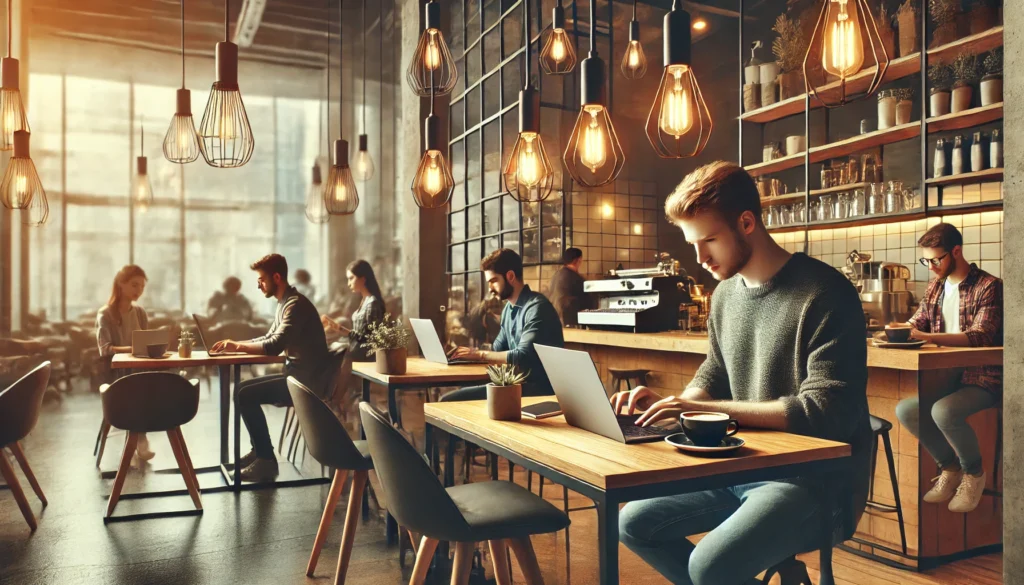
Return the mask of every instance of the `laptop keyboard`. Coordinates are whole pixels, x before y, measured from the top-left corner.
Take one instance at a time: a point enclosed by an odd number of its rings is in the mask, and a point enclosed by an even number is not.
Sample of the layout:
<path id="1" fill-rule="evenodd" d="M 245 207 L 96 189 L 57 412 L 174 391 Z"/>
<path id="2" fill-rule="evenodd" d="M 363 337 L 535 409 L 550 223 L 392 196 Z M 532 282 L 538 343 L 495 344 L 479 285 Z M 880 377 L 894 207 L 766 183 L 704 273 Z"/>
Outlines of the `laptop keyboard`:
<path id="1" fill-rule="evenodd" d="M 634 424 L 640 415 L 626 415 L 620 414 L 616 416 L 619 426 L 622 431 L 625 438 L 642 437 L 664 437 L 672 432 L 658 426 L 644 427 Z"/>

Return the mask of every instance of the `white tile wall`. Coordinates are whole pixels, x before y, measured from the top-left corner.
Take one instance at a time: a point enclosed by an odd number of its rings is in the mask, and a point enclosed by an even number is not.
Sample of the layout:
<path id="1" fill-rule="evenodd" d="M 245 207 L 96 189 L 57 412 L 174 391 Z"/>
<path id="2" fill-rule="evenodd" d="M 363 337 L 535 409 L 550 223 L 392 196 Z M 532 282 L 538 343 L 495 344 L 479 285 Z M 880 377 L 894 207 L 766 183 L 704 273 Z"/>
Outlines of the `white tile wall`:
<path id="1" fill-rule="evenodd" d="M 656 191 L 656 183 L 643 181 L 616 181 L 613 185 L 600 191 L 581 191 L 572 193 L 571 208 L 572 220 L 570 238 L 570 245 L 580 248 L 584 254 L 583 272 L 588 275 L 597 275 L 605 273 L 620 263 L 629 268 L 653 266 L 658 247 L 657 228 L 658 214 L 662 213 Z"/>

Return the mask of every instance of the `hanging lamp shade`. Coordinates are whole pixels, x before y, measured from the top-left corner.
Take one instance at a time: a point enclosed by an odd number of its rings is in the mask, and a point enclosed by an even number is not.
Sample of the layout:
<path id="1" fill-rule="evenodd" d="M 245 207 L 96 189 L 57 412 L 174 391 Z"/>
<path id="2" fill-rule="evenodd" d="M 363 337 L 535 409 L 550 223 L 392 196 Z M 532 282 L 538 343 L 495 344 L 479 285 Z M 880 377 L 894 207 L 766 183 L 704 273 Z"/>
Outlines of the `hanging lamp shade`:
<path id="1" fill-rule="evenodd" d="M 28 208 L 20 211 L 22 224 L 28 227 L 39 227 L 45 224 L 48 220 L 50 211 L 47 198 L 45 195 L 33 197 Z"/>
<path id="2" fill-rule="evenodd" d="M 324 188 L 322 178 L 321 169 L 318 163 L 314 163 L 312 170 L 312 179 L 307 191 L 305 202 L 305 215 L 308 221 L 315 224 L 320 224 L 327 223 L 330 219 L 330 215 L 327 210 L 324 197 Z"/>
<path id="3" fill-rule="evenodd" d="M 441 18 L 440 5 L 434 0 L 430 0 L 425 6 L 425 27 L 413 55 L 407 71 L 407 80 L 415 93 L 421 97 L 449 94 L 454 88 L 458 78 L 457 68 L 440 28 Z"/>
<path id="4" fill-rule="evenodd" d="M 45 199 L 46 195 L 29 151 L 30 137 L 29 131 L 19 130 L 14 133 L 14 151 L 0 185 L 0 200 L 6 208 L 28 210 L 32 202 L 38 198 Z"/>
<path id="5" fill-rule="evenodd" d="M 866 0 L 825 0 L 810 41 L 803 65 L 806 91 L 827 108 L 838 107 L 867 97 L 877 92 L 884 79 L 890 60 Z M 851 84 L 852 78 L 867 69 L 873 71 L 865 84 Z"/>
<path id="6" fill-rule="evenodd" d="M 143 212 L 147 211 L 154 201 L 153 191 L 148 172 L 148 162 L 147 157 L 143 156 L 137 157 L 136 172 L 133 177 L 131 187 L 133 203 L 136 209 Z"/>
<path id="7" fill-rule="evenodd" d="M 632 80 L 640 79 L 644 76 L 647 70 L 647 61 L 640 38 L 640 29 L 638 20 L 636 18 L 636 0 L 633 1 L 633 15 L 630 23 L 628 41 L 623 59 L 620 66 L 620 70 L 625 78 Z"/>
<path id="8" fill-rule="evenodd" d="M 553 75 L 565 75 L 571 73 L 577 64 L 577 58 L 574 37 L 568 34 L 565 28 L 565 13 L 560 0 L 552 10 L 552 21 L 551 30 L 539 56 L 539 61 L 542 69 L 545 73 Z"/>
<path id="9" fill-rule="evenodd" d="M 359 204 L 359 197 L 349 164 L 348 153 L 348 141 L 338 139 L 334 143 L 333 163 L 329 172 L 328 179 L 323 191 L 323 199 L 327 212 L 331 215 L 350 215 L 355 212 Z"/>
<path id="10" fill-rule="evenodd" d="M 365 134 L 360 134 L 358 138 L 358 150 L 356 154 L 354 165 L 354 175 L 356 179 L 361 182 L 366 182 L 372 179 L 374 174 L 375 168 L 372 156 L 368 150 L 368 136 Z"/>
<path id="11" fill-rule="evenodd" d="M 648 116 L 645 128 L 646 134 L 657 155 L 662 158 L 687 158 L 699 155 L 707 145 L 713 129 L 713 121 L 695 76 L 691 62 L 691 16 L 679 7 L 679 0 L 674 0 L 671 11 L 664 17 L 663 26 L 664 58 L 665 66 L 656 97 Z"/>
<path id="12" fill-rule="evenodd" d="M 216 44 L 215 54 L 216 68 L 216 79 L 212 86 L 198 133 L 202 155 L 209 165 L 218 168 L 236 168 L 245 165 L 251 158 L 254 147 L 254 139 L 238 84 L 238 46 L 228 41 L 228 0 L 225 0 L 225 40 Z"/>
<path id="13" fill-rule="evenodd" d="M 185 37 L 184 29 L 185 23 L 184 0 L 180 0 L 181 16 L 181 48 L 182 70 L 182 86 L 176 93 L 176 109 L 164 138 L 162 151 L 168 161 L 179 164 L 185 164 L 193 162 L 200 156 L 201 150 L 193 119 L 191 104 L 191 91 L 185 88 Z"/>
<path id="14" fill-rule="evenodd" d="M 454 180 L 442 151 L 443 147 L 439 139 L 438 118 L 433 114 L 429 114 L 425 121 L 425 150 L 415 173 L 411 187 L 416 204 L 422 208 L 434 209 L 444 207 L 450 200 L 454 187 Z"/>
<path id="15" fill-rule="evenodd" d="M 30 130 L 20 91 L 19 74 L 19 60 L 8 57 L 4 57 L 0 62 L 0 125 L 0 150 L 7 151 L 14 149 L 14 132 L 19 131 L 29 132 Z"/>

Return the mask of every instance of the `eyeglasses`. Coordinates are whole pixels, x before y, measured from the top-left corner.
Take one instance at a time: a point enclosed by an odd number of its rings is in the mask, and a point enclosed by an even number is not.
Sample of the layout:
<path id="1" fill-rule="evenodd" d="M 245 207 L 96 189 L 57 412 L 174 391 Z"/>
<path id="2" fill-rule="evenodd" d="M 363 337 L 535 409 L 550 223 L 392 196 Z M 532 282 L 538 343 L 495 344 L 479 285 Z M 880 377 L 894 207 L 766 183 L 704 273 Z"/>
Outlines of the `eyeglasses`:
<path id="1" fill-rule="evenodd" d="M 938 267 L 941 263 L 949 254 L 948 251 L 947 253 L 937 258 L 931 258 L 933 259 L 925 258 L 920 258 L 919 262 L 922 266 L 929 267 Z"/>

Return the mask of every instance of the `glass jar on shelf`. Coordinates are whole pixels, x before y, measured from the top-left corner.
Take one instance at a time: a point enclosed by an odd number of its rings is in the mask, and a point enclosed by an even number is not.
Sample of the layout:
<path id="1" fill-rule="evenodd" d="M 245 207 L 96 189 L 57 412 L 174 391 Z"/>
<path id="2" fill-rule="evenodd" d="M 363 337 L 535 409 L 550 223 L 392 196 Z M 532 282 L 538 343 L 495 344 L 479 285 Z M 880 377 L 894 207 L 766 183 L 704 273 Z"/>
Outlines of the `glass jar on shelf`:
<path id="1" fill-rule="evenodd" d="M 810 222 L 817 222 L 822 220 L 821 213 L 821 204 L 820 200 L 811 200 L 808 205 L 808 218 Z"/>
<path id="2" fill-rule="evenodd" d="M 884 209 L 884 198 L 885 200 L 884 185 L 881 183 L 872 183 L 870 186 L 870 193 L 867 202 L 867 215 L 875 215 L 883 213 Z"/>
<path id="3" fill-rule="evenodd" d="M 833 219 L 845 219 L 849 218 L 850 206 L 850 197 L 849 193 L 844 192 L 837 194 L 834 206 Z"/>
<path id="4" fill-rule="evenodd" d="M 820 218 L 823 222 L 834 218 L 834 196 L 831 194 L 821 195 L 821 203 L 819 208 Z"/>
<path id="5" fill-rule="evenodd" d="M 903 189 L 903 185 L 901 181 L 892 180 L 888 182 L 888 186 L 885 194 L 884 205 L 884 209 L 885 213 L 898 213 L 903 211 L 902 201 Z"/>
<path id="6" fill-rule="evenodd" d="M 833 180 L 834 174 L 832 169 L 824 165 L 821 171 L 821 188 L 826 189 L 830 188 L 834 186 Z"/>
<path id="7" fill-rule="evenodd" d="M 910 211 L 920 208 L 920 198 L 917 189 L 904 188 L 902 195 L 903 211 Z"/>
<path id="8" fill-rule="evenodd" d="M 866 206 L 867 202 L 866 194 L 863 189 L 859 189 L 854 191 L 850 202 L 849 217 L 858 217 L 866 214 L 867 212 Z"/>
<path id="9" fill-rule="evenodd" d="M 793 204 L 792 211 L 793 223 L 803 223 L 807 221 L 806 206 L 804 202 L 798 202 Z"/>

